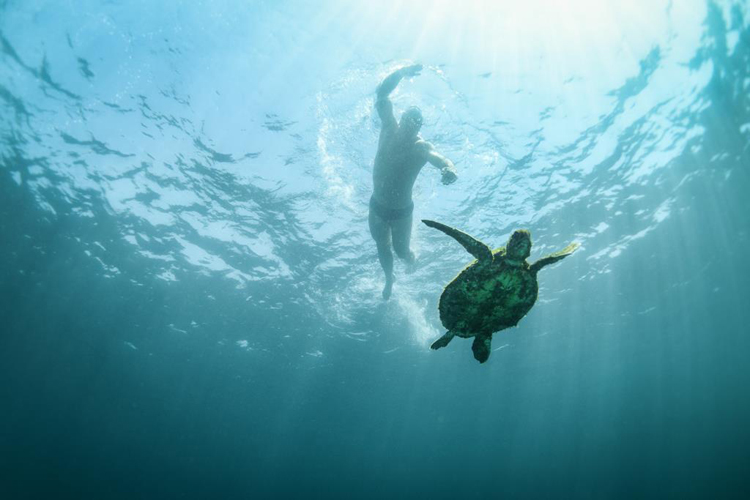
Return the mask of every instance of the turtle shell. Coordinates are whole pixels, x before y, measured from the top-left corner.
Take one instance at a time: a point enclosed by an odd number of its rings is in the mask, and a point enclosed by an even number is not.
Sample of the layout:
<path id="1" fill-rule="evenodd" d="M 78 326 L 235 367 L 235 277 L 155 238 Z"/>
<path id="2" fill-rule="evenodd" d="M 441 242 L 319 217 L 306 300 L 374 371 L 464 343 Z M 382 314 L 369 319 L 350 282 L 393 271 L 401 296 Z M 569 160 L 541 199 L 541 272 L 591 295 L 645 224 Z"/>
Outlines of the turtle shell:
<path id="1" fill-rule="evenodd" d="M 439 302 L 439 311 L 442 324 L 450 331 L 461 337 L 472 337 L 478 334 L 493 333 L 514 326 L 525 316 L 535 303 L 538 295 L 538 285 L 536 274 L 530 270 L 528 263 L 524 261 L 520 266 L 507 263 L 504 258 L 505 247 L 493 251 L 493 262 L 473 261 L 445 287 Z"/>

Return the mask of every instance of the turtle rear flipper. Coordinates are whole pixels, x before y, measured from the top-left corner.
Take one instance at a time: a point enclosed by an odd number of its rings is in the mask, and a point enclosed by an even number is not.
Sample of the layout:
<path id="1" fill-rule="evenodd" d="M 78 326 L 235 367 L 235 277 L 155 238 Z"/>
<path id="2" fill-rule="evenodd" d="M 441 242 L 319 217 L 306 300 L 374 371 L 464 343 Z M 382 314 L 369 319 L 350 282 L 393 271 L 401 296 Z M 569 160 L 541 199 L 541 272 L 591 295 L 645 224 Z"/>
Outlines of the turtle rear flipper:
<path id="1" fill-rule="evenodd" d="M 453 332 L 449 331 L 442 336 L 430 345 L 431 349 L 436 350 L 447 346 L 452 339 L 455 335 Z"/>
<path id="2" fill-rule="evenodd" d="M 475 359 L 481 363 L 486 362 L 490 355 L 491 342 L 492 336 L 491 334 L 480 334 L 475 337 L 472 346 L 472 350 L 474 354 Z"/>
<path id="3" fill-rule="evenodd" d="M 450 236 L 460 243 L 470 254 L 480 261 L 493 261 L 493 256 L 492 251 L 487 245 L 466 233 L 459 230 L 435 221 L 422 219 L 422 222 L 428 226 L 439 230 Z"/>

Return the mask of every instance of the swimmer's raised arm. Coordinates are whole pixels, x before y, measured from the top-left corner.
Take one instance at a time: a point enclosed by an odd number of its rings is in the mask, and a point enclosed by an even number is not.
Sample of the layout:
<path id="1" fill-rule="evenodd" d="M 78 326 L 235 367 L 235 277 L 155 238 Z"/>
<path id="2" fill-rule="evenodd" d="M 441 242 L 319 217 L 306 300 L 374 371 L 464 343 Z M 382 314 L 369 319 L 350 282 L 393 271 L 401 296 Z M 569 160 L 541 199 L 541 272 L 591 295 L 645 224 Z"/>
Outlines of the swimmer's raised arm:
<path id="1" fill-rule="evenodd" d="M 423 67 L 420 63 L 400 68 L 388 75 L 379 85 L 376 92 L 377 97 L 376 104 L 376 108 L 383 124 L 383 128 L 390 127 L 396 127 L 397 123 L 393 111 L 392 103 L 389 98 L 390 95 L 404 77 L 418 76 Z"/>
<path id="2" fill-rule="evenodd" d="M 422 64 L 416 64 L 403 67 L 396 70 L 387 76 L 380 84 L 377 89 L 377 96 L 378 100 L 385 99 L 389 96 L 400 82 L 402 78 L 407 77 L 418 76 L 423 68 Z"/>
<path id="3" fill-rule="evenodd" d="M 426 141 L 421 141 L 426 161 L 437 168 L 441 171 L 443 184 L 451 184 L 457 180 L 457 171 L 455 166 L 450 160 L 439 153 L 435 150 L 432 144 Z"/>

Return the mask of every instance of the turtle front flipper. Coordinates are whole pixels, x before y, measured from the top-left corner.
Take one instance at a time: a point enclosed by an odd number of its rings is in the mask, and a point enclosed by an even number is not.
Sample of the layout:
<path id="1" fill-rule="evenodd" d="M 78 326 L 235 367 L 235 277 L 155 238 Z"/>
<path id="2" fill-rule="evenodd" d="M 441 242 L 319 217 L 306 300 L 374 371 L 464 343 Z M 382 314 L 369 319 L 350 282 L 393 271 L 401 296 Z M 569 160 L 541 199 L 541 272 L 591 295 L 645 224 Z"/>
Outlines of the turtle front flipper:
<path id="1" fill-rule="evenodd" d="M 442 336 L 430 345 L 431 349 L 436 350 L 447 346 L 452 339 L 455 335 L 455 333 L 448 331 Z"/>
<path id="2" fill-rule="evenodd" d="M 530 270 L 535 273 L 545 266 L 552 264 L 572 254 L 576 250 L 581 246 L 577 243 L 572 243 L 566 247 L 562 250 L 544 257 L 535 262 L 530 266 Z"/>
<path id="3" fill-rule="evenodd" d="M 476 335 L 472 345 L 472 349 L 475 359 L 481 363 L 483 363 L 487 361 L 490 355 L 491 342 L 492 338 L 492 334 L 480 334 Z"/>
<path id="4" fill-rule="evenodd" d="M 422 219 L 422 222 L 428 226 L 439 230 L 450 236 L 460 243 L 470 254 L 480 261 L 492 261 L 493 258 L 491 249 L 487 245 L 471 236 L 459 230 L 435 221 Z"/>

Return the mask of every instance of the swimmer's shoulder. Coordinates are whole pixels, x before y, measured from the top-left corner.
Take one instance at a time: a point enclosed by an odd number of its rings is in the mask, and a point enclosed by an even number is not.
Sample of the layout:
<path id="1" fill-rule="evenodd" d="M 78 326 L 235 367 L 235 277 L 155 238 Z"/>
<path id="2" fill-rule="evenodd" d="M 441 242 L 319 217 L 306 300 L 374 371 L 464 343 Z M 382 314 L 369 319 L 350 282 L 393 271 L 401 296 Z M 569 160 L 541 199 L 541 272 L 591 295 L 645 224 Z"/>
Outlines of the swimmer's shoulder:
<path id="1" fill-rule="evenodd" d="M 428 141 L 424 140 L 423 138 L 419 137 L 414 146 L 416 151 L 422 156 L 426 156 L 433 152 L 434 148 L 433 144 Z"/>
<path id="2" fill-rule="evenodd" d="M 423 151 L 428 152 L 433 150 L 434 148 L 433 144 L 428 141 L 424 140 L 421 136 L 418 136 L 417 140 L 415 143 L 415 147 L 421 151 Z"/>

